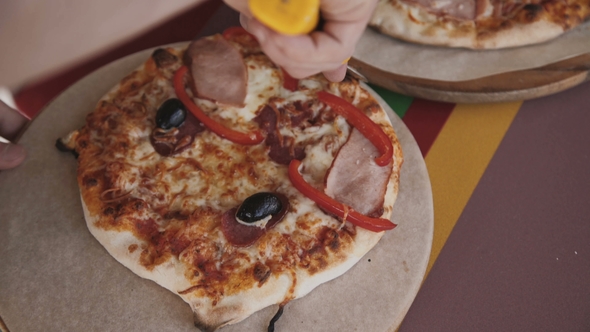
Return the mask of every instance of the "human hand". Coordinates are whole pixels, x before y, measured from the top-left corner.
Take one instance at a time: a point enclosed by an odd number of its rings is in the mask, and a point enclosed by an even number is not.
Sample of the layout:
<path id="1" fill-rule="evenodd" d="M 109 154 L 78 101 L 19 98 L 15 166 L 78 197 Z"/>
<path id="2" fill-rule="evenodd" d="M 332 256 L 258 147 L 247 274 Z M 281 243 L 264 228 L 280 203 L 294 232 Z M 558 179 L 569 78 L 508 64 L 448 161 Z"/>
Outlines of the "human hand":
<path id="1" fill-rule="evenodd" d="M 9 140 L 15 139 L 18 135 L 20 131 L 26 123 L 27 119 L 0 100 L 0 136 L 1 136 Z M 25 150 L 20 144 L 6 143 L 0 142 L 0 170 L 14 168 L 24 161 L 26 154 Z"/>
<path id="2" fill-rule="evenodd" d="M 325 21 L 322 31 L 314 31 L 307 35 L 289 36 L 277 33 L 254 18 L 248 8 L 248 0 L 223 0 L 230 6 L 240 12 L 240 21 L 243 27 L 257 38 L 264 52 L 278 65 L 288 72 L 293 78 L 304 78 L 322 72 L 328 80 L 336 82 L 341 81 L 345 76 L 347 67 L 346 60 L 350 57 L 374 10 L 377 0 L 321 0 L 320 7 L 322 17 Z"/>

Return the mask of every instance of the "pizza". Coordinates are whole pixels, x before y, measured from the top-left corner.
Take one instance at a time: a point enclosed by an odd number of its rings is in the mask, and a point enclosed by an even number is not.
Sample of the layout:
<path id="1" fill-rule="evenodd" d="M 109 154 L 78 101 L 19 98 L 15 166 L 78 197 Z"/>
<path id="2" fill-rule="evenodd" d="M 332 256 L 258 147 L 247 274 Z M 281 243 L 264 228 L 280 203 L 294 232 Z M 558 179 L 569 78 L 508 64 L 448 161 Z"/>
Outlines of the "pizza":
<path id="1" fill-rule="evenodd" d="M 445 1 L 435 0 L 380 0 L 369 25 L 383 33 L 404 40 L 423 44 L 478 49 L 494 49 L 521 46 L 548 41 L 581 24 L 590 16 L 590 0 L 449 0 Z"/>
<path id="2" fill-rule="evenodd" d="M 124 78 L 104 96 L 87 116 L 85 126 L 57 140 L 57 147 L 76 154 L 78 165 L 77 177 L 86 224 L 92 234 L 113 257 L 137 275 L 154 281 L 179 296 L 191 306 L 196 327 L 204 331 L 211 331 L 228 324 L 233 324 L 268 306 L 279 305 L 275 322 L 286 303 L 305 295 L 319 285 L 343 274 L 377 243 L 385 231 L 396 227 L 390 220 L 398 191 L 400 168 L 403 162 L 402 150 L 387 114 L 370 93 L 353 78 L 332 84 L 320 75 L 298 80 L 291 77 L 263 54 L 255 38 L 242 29 L 232 28 L 223 33 L 196 40 L 185 46 L 159 48 L 138 68 Z"/>

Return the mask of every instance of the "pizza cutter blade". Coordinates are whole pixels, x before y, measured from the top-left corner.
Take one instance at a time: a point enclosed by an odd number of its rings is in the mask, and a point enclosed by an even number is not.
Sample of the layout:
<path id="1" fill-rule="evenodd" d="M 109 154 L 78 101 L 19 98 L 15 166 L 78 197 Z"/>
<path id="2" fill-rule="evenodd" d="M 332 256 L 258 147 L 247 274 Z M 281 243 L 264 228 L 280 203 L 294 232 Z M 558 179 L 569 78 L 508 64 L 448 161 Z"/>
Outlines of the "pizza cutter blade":
<path id="1" fill-rule="evenodd" d="M 352 77 L 356 79 L 365 83 L 369 83 L 368 79 L 358 71 L 354 68 L 349 65 L 347 65 L 347 75 Z"/>

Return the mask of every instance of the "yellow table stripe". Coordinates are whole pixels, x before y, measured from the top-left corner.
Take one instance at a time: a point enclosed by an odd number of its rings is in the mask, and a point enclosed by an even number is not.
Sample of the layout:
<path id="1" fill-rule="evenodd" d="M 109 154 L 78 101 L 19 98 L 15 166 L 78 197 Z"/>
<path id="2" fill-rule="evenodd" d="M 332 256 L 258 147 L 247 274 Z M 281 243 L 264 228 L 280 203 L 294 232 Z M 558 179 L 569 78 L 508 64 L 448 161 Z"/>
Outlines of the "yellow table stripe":
<path id="1" fill-rule="evenodd" d="M 425 158 L 430 177 L 433 193 L 434 215 L 434 236 L 430 260 L 426 272 L 426 276 L 432 267 L 470 197 L 520 107 L 523 102 L 512 102 L 497 104 L 458 104 L 451 114 Z"/>

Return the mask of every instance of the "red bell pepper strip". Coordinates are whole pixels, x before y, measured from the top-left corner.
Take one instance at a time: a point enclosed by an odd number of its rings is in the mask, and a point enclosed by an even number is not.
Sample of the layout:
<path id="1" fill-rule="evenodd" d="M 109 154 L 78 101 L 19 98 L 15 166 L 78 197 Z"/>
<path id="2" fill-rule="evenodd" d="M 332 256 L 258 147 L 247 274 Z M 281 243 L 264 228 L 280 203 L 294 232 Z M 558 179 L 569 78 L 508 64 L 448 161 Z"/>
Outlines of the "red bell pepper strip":
<path id="1" fill-rule="evenodd" d="M 227 128 L 221 124 L 210 118 L 194 103 L 185 90 L 184 77 L 188 70 L 187 66 L 181 66 L 176 72 L 173 79 L 174 88 L 178 97 L 191 113 L 213 132 L 221 137 L 242 145 L 254 145 L 263 141 L 264 137 L 259 130 L 248 133 L 244 133 Z"/>
<path id="2" fill-rule="evenodd" d="M 250 36 L 256 40 L 255 36 L 250 33 L 242 27 L 240 26 L 235 26 L 227 28 L 223 31 L 222 36 L 226 39 L 231 39 L 234 37 L 244 35 L 248 35 Z"/>
<path id="3" fill-rule="evenodd" d="M 283 77 L 283 87 L 288 90 L 291 91 L 296 91 L 298 87 L 299 80 L 294 78 L 287 73 L 282 67 L 281 69 Z"/>
<path id="4" fill-rule="evenodd" d="M 382 155 L 375 158 L 376 165 L 385 166 L 391 162 L 393 155 L 393 145 L 390 139 L 383 131 L 380 126 L 375 123 L 359 109 L 347 101 L 335 95 L 321 90 L 318 94 L 319 100 L 330 106 L 332 110 L 341 115 L 353 126 L 361 132 L 379 151 Z"/>
<path id="5" fill-rule="evenodd" d="M 288 172 L 290 180 L 294 187 L 304 195 L 312 200 L 323 209 L 339 217 L 349 221 L 355 225 L 374 232 L 378 232 L 392 229 L 398 226 L 385 218 L 371 218 L 360 213 L 328 196 L 307 183 L 299 172 L 299 168 L 301 161 L 294 159 L 290 162 Z"/>

